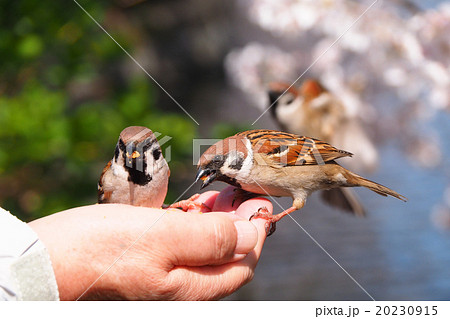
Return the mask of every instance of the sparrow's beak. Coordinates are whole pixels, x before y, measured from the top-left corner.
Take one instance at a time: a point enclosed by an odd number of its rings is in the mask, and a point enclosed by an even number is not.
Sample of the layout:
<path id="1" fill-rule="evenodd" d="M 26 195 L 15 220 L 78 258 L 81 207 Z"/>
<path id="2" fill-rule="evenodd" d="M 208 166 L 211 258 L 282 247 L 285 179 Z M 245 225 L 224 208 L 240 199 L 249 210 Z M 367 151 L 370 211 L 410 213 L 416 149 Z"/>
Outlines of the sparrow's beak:
<path id="1" fill-rule="evenodd" d="M 126 154 L 127 162 L 127 166 L 131 167 L 132 165 L 132 160 L 140 157 L 141 155 L 138 151 L 134 151 L 130 154 L 127 150 Z"/>
<path id="2" fill-rule="evenodd" d="M 132 155 L 131 153 L 130 155 L 127 151 L 126 153 L 126 157 L 130 159 L 132 158 L 133 159 L 140 157 L 142 155 L 137 151 L 133 151 Z"/>
<path id="3" fill-rule="evenodd" d="M 195 181 L 196 182 L 201 179 L 203 182 L 201 186 L 201 189 L 205 188 L 207 186 L 215 180 L 217 176 L 217 170 L 205 169 L 200 168 L 197 173 Z"/>
<path id="4" fill-rule="evenodd" d="M 280 96 L 282 94 L 279 91 L 269 90 L 268 94 L 269 96 L 270 104 L 274 104 Z"/>

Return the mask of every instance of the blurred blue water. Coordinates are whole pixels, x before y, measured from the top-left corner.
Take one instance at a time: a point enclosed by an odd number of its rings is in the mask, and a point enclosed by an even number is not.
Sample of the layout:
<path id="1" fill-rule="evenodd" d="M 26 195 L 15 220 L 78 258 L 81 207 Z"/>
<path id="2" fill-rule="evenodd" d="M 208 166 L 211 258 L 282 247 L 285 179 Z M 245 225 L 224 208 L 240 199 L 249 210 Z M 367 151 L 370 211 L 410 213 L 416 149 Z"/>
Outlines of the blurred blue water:
<path id="1" fill-rule="evenodd" d="M 359 287 L 355 280 L 376 300 L 450 300 L 450 230 L 445 232 L 432 225 L 431 216 L 433 208 L 443 200 L 443 193 L 450 184 L 450 117 L 448 113 L 440 112 L 428 126 L 436 129 L 439 135 L 444 160 L 438 167 L 431 169 L 421 168 L 405 156 L 395 142 L 379 147 L 381 161 L 376 174 L 364 176 L 389 187 L 408 197 L 409 201 L 405 203 L 393 198 L 385 198 L 365 189 L 356 190 L 362 202 L 368 211 L 368 217 L 359 219 L 339 212 L 323 204 L 317 193 L 311 196 L 303 209 L 291 215 L 337 262 L 338 266 L 289 216 L 279 222 L 275 234 L 266 241 L 253 281 L 228 298 L 234 300 L 371 300 L 370 296 Z M 417 1 L 421 8 L 434 8 L 445 1 Z M 257 125 L 270 129 L 271 122 L 263 117 Z M 292 199 L 276 199 L 285 208 L 290 207 Z M 274 213 L 280 212 L 281 208 L 274 205 Z M 349 277 L 340 267 L 341 265 L 353 278 Z"/>
<path id="2" fill-rule="evenodd" d="M 441 166 L 431 170 L 419 169 L 409 161 L 400 161 L 402 156 L 392 147 L 385 149 L 383 153 L 386 159 L 385 170 L 377 174 L 377 179 L 384 180 L 392 179 L 392 172 L 396 173 L 399 180 L 403 181 L 402 190 L 409 198 L 409 202 L 405 205 L 396 205 L 396 212 L 391 212 L 381 209 L 376 212 L 379 217 L 379 245 L 385 253 L 388 262 L 389 270 L 399 284 L 396 289 L 404 295 L 409 295 L 413 298 L 450 299 L 450 233 L 441 232 L 432 225 L 430 218 L 432 208 L 441 201 L 445 188 L 449 184 L 450 154 L 450 115 L 443 113 L 435 119 L 431 125 L 439 129 L 443 154 L 443 162 Z M 411 290 L 407 283 L 416 284 L 415 289 Z M 407 285 L 401 288 L 401 284 Z"/>
<path id="3" fill-rule="evenodd" d="M 438 6 L 439 4 L 444 3 L 449 1 L 441 0 L 424 0 L 426 1 L 420 0 L 415 0 L 411 2 L 413 2 L 417 4 L 419 6 L 423 8 L 434 8 Z"/>

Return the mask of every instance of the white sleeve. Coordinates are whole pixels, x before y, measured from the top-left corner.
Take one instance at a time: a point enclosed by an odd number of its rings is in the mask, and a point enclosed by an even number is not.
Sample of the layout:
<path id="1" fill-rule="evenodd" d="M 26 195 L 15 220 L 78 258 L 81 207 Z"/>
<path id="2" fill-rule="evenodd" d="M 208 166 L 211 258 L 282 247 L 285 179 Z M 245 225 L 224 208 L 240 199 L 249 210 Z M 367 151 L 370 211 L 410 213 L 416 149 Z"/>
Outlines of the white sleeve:
<path id="1" fill-rule="evenodd" d="M 0 207 L 0 300 L 59 300 L 59 295 L 56 280 L 49 255 L 45 247 L 36 234 L 28 225 Z"/>

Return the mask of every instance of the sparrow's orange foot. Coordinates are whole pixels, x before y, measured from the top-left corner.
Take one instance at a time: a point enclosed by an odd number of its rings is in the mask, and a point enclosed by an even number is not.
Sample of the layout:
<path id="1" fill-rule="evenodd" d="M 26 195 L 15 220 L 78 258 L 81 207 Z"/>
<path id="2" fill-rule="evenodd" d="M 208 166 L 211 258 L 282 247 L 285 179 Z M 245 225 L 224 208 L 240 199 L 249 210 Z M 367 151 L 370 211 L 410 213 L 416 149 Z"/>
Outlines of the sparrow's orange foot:
<path id="1" fill-rule="evenodd" d="M 276 223 L 273 219 L 273 215 L 271 214 L 270 213 L 266 207 L 261 207 L 263 208 L 259 208 L 257 212 L 250 217 L 249 220 L 251 220 L 254 218 L 259 218 L 267 220 L 266 224 L 265 225 L 266 236 L 268 237 L 274 233 L 276 229 Z"/>
<path id="2" fill-rule="evenodd" d="M 206 209 L 206 210 L 210 211 L 212 210 L 208 206 L 203 203 L 194 202 L 200 197 L 200 194 L 196 194 L 192 196 L 189 199 L 180 201 L 170 205 L 169 208 L 179 208 L 183 210 L 184 211 L 189 211 L 187 210 L 193 211 L 197 211 L 201 212 Z"/>

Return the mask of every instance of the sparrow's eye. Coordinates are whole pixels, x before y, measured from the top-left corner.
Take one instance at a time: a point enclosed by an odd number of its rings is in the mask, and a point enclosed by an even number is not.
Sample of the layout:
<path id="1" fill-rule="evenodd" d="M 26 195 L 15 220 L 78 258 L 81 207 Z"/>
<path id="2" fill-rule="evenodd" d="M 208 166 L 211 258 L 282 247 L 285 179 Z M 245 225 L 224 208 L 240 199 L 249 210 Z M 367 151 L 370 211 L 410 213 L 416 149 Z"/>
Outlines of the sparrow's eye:
<path id="1" fill-rule="evenodd" d="M 117 163 L 118 159 L 120 152 L 119 147 L 117 144 L 115 150 L 114 155 L 114 159 Z"/>
<path id="2" fill-rule="evenodd" d="M 219 170 L 223 165 L 225 161 L 225 159 L 223 155 L 215 155 L 204 167 L 213 170 Z"/>
<path id="3" fill-rule="evenodd" d="M 153 156 L 155 161 L 156 161 L 160 158 L 161 154 L 161 150 L 159 149 L 154 149 L 152 153 Z"/>

